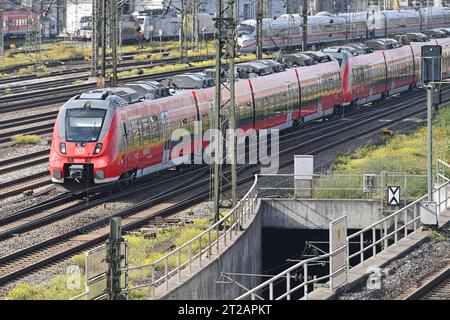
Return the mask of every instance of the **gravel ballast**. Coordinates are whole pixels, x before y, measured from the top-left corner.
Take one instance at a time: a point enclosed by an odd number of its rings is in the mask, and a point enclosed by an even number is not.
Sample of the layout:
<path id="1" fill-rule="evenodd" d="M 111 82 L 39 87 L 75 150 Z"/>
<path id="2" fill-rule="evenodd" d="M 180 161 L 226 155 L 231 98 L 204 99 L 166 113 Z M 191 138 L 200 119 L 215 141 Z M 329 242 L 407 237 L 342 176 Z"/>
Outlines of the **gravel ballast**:
<path id="1" fill-rule="evenodd" d="M 364 284 L 358 288 L 354 289 L 339 296 L 338 300 L 391 300 L 396 298 L 409 288 L 414 286 L 441 268 L 448 264 L 450 256 L 450 233 L 447 227 L 444 233 L 448 239 L 440 240 L 430 237 L 423 243 L 422 243 L 410 253 L 405 256 L 390 263 L 382 270 L 381 288 L 371 287 Z"/>
<path id="2" fill-rule="evenodd" d="M 89 209 L 82 213 L 46 226 L 42 228 L 25 233 L 17 237 L 0 242 L 0 257 L 21 249 L 50 237 L 66 232 L 70 229 L 84 225 L 96 219 L 110 215 L 117 211 L 149 197 L 152 193 L 144 192 L 127 199 L 110 202 L 105 206 L 99 206 Z M 341 145 L 326 151 L 317 156 L 315 160 L 316 167 L 320 166 L 328 167 L 335 159 L 339 154 L 351 152 L 364 145 L 370 140 L 375 141 L 382 139 L 382 135 L 378 132 L 376 132 Z M 36 272 L 24 278 L 20 281 L 35 284 L 45 282 L 49 280 L 49 275 L 61 274 L 65 272 L 65 268 L 50 266 L 49 267 Z M 206 202 L 183 212 L 180 217 L 191 219 L 193 218 L 206 217 L 212 210 L 212 204 Z M 400 131 L 416 127 L 421 122 L 418 116 L 412 121 L 405 121 L 395 126 Z M 239 197 L 242 197 L 254 182 L 250 182 L 239 186 Z M 3 206 L 0 211 L 15 211 L 20 204 L 18 203 L 9 208 Z M 291 173 L 293 170 L 292 166 L 279 171 L 282 173 Z M 23 151 L 19 152 L 15 151 L 15 156 L 23 152 L 28 153 L 31 151 Z"/>

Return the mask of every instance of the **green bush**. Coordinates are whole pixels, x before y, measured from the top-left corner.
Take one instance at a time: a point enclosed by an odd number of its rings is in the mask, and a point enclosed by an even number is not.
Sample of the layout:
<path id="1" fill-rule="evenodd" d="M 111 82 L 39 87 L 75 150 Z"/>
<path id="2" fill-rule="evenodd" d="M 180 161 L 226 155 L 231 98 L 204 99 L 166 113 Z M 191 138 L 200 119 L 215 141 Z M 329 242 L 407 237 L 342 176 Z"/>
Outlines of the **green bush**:
<path id="1" fill-rule="evenodd" d="M 41 137 L 37 135 L 16 135 L 11 138 L 11 140 L 14 142 L 24 144 L 37 144 L 41 141 Z"/>
<path id="2" fill-rule="evenodd" d="M 81 281 L 81 286 L 79 290 L 72 290 L 68 288 L 67 283 L 67 275 L 61 275 L 54 278 L 48 282 L 44 284 L 36 285 L 32 285 L 24 283 L 19 284 L 8 293 L 5 297 L 5 299 L 18 300 L 68 300 L 77 295 L 81 293 L 85 290 L 83 281 Z"/>
<path id="3" fill-rule="evenodd" d="M 75 265 L 76 265 L 82 270 L 86 269 L 85 268 L 85 254 L 80 254 L 76 255 L 71 258 L 71 262 Z"/>
<path id="4" fill-rule="evenodd" d="M 148 60 L 148 55 L 146 54 L 138 54 L 140 55 L 136 55 L 133 57 L 133 61 L 138 62 L 143 62 L 147 60 Z"/>
<path id="5" fill-rule="evenodd" d="M 360 175 L 369 173 L 376 174 L 383 172 L 399 172 L 406 173 L 410 175 L 425 175 L 427 159 L 426 154 L 426 143 L 427 135 L 426 128 L 422 127 L 411 135 L 407 135 L 401 134 L 387 138 L 383 142 L 379 147 L 371 144 L 359 149 L 351 155 L 345 154 L 337 158 L 334 164 L 333 171 L 337 174 L 349 174 Z M 439 111 L 434 120 L 433 129 L 433 157 L 436 159 L 441 159 L 448 162 L 450 159 L 450 108 L 444 108 Z M 333 188 L 337 189 L 342 188 L 343 190 L 316 190 L 315 196 L 322 198 L 364 198 L 368 196 L 362 192 L 344 190 L 346 188 L 362 187 L 362 181 L 359 176 L 359 179 L 352 182 L 350 178 L 344 179 L 318 181 L 317 188 Z M 415 198 L 426 194 L 426 179 L 418 177 L 408 179 L 408 197 Z M 403 178 L 389 178 L 389 184 L 403 185 Z"/>

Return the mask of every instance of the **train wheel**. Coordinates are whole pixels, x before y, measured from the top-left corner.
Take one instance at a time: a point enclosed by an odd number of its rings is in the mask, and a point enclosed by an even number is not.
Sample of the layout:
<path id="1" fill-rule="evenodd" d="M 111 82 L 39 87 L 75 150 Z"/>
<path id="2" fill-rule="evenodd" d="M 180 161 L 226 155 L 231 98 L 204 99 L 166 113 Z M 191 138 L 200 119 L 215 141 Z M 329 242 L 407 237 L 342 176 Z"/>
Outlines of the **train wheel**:
<path id="1" fill-rule="evenodd" d="M 119 179 L 119 181 L 114 184 L 112 191 L 112 193 L 119 193 L 123 191 L 124 189 L 123 182 L 121 180 L 123 179 Z"/>
<path id="2" fill-rule="evenodd" d="M 342 112 L 342 108 L 344 108 L 340 105 L 336 105 L 338 106 L 334 106 L 333 113 L 333 115 L 340 115 Z"/>

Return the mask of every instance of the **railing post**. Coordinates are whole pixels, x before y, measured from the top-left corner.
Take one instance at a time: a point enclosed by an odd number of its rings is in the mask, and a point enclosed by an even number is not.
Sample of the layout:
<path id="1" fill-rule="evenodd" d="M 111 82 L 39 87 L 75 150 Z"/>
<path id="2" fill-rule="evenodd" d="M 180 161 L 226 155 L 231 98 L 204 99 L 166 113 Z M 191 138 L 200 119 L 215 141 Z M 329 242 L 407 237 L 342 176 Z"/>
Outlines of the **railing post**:
<path id="1" fill-rule="evenodd" d="M 165 280 L 166 290 L 170 289 L 169 288 L 168 277 L 168 258 L 166 255 L 165 262 Z"/>
<path id="2" fill-rule="evenodd" d="M 304 267 L 304 294 L 305 300 L 308 300 L 308 283 L 307 285 L 308 279 L 308 266 L 306 262 L 303 267 Z"/>
<path id="3" fill-rule="evenodd" d="M 208 234 L 208 256 L 210 260 L 211 258 L 212 254 L 212 250 L 211 246 L 212 248 L 211 237 L 211 229 L 209 229 Z"/>
<path id="4" fill-rule="evenodd" d="M 445 186 L 445 209 L 448 209 L 448 182 Z"/>
<path id="5" fill-rule="evenodd" d="M 384 251 L 387 251 L 388 245 L 388 240 L 387 236 L 388 234 L 387 224 L 387 220 L 385 220 L 383 221 L 384 235 Z"/>
<path id="6" fill-rule="evenodd" d="M 396 244 L 398 240 L 398 217 L 396 213 L 394 216 L 394 243 Z"/>
<path id="7" fill-rule="evenodd" d="M 216 229 L 216 234 L 217 240 L 216 238 L 217 243 L 216 241 L 217 252 L 219 252 L 219 248 L 220 234 L 220 228 L 219 224 L 217 224 Z"/>
<path id="8" fill-rule="evenodd" d="M 407 211 L 409 210 L 405 209 L 407 210 L 404 210 L 404 229 L 405 227 L 404 232 L 404 238 L 406 238 L 408 234 L 408 230 L 407 217 L 408 212 Z"/>
<path id="9" fill-rule="evenodd" d="M 179 248 L 178 253 L 178 278 L 181 283 L 181 251 Z"/>
<path id="10" fill-rule="evenodd" d="M 377 255 L 376 254 L 376 231 L 375 227 L 373 228 L 372 229 L 372 237 L 373 241 L 372 239 L 373 251 L 373 256 Z"/>
<path id="11" fill-rule="evenodd" d="M 347 262 L 347 273 L 349 272 L 350 268 L 350 255 L 349 244 L 349 240 L 347 237 L 346 241 L 347 249 L 347 258 L 346 256 Z"/>
<path id="12" fill-rule="evenodd" d="M 201 235 L 199 238 L 199 250 L 200 248 L 199 255 L 199 264 L 201 268 L 202 265 L 202 250 Z"/>
<path id="13" fill-rule="evenodd" d="M 224 245 L 226 248 L 227 244 L 227 230 L 226 221 L 223 222 L 224 230 Z"/>
<path id="14" fill-rule="evenodd" d="M 287 295 L 286 298 L 288 300 L 290 300 L 290 272 L 288 272 L 286 276 L 286 291 Z"/>
<path id="15" fill-rule="evenodd" d="M 234 226 L 235 236 L 237 237 L 239 226 L 240 221 L 239 219 L 240 215 L 239 217 L 239 210 L 238 212 L 239 205 L 235 208 L 234 215 Z"/>
<path id="16" fill-rule="evenodd" d="M 189 268 L 189 275 L 192 275 L 192 242 L 189 242 L 188 251 Z"/>
<path id="17" fill-rule="evenodd" d="M 251 300 L 255 300 L 255 294 L 253 293 L 251 293 Z"/>
<path id="18" fill-rule="evenodd" d="M 230 235 L 230 242 L 232 241 L 233 237 L 233 215 L 232 213 L 229 217 L 230 225 L 229 233 Z"/>
<path id="19" fill-rule="evenodd" d="M 270 282 L 269 285 L 269 300 L 273 300 L 274 299 L 273 294 L 273 282 Z"/>
<path id="20" fill-rule="evenodd" d="M 242 205 L 239 205 L 239 225 L 242 226 L 243 229 L 244 226 L 243 214 Z"/>
<path id="21" fill-rule="evenodd" d="M 440 188 L 437 190 L 438 198 L 438 216 L 440 215 L 441 211 L 441 192 L 442 188 Z"/>
<path id="22" fill-rule="evenodd" d="M 417 216 L 417 204 L 414 204 L 413 209 L 413 220 L 414 218 L 413 227 L 413 231 L 414 233 L 417 229 L 417 220 L 416 222 Z"/>
<path id="23" fill-rule="evenodd" d="M 360 235 L 360 263 L 363 264 L 364 260 L 364 235 L 363 231 Z"/>

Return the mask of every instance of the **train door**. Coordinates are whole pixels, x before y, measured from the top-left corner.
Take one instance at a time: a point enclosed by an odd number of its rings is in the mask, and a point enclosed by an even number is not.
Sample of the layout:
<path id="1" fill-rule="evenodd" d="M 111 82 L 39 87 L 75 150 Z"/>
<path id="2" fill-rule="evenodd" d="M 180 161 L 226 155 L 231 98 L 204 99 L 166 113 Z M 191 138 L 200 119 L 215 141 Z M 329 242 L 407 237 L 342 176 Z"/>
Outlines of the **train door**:
<path id="1" fill-rule="evenodd" d="M 317 103 L 317 111 L 320 116 L 323 112 L 323 97 L 321 87 L 322 89 L 322 79 L 320 75 L 318 76 L 318 80 L 316 84 Z"/>
<path id="2" fill-rule="evenodd" d="M 128 144 L 129 149 L 128 152 L 129 156 L 128 159 L 129 163 L 129 167 L 133 169 L 137 168 L 139 160 L 140 150 L 142 141 L 141 138 L 141 123 L 140 119 L 134 119 L 129 122 L 130 123 L 129 146 Z"/>
<path id="3" fill-rule="evenodd" d="M 127 121 L 125 116 L 123 116 L 122 124 L 123 136 L 121 147 L 121 160 L 125 168 L 129 169 L 129 159 L 130 139 L 130 133 L 131 135 L 129 122 L 128 119 Z"/>
<path id="4" fill-rule="evenodd" d="M 170 158 L 170 150 L 171 152 L 170 144 L 171 134 L 169 129 L 168 116 L 166 112 L 162 112 L 160 116 L 161 122 L 161 131 L 164 142 L 163 145 L 163 153 L 162 162 L 163 164 L 168 162 Z"/>
<path id="5" fill-rule="evenodd" d="M 295 92 L 294 92 L 292 83 L 289 80 L 287 83 L 287 102 L 287 122 L 290 124 L 292 124 L 293 119 L 293 115 L 295 96 Z"/>

